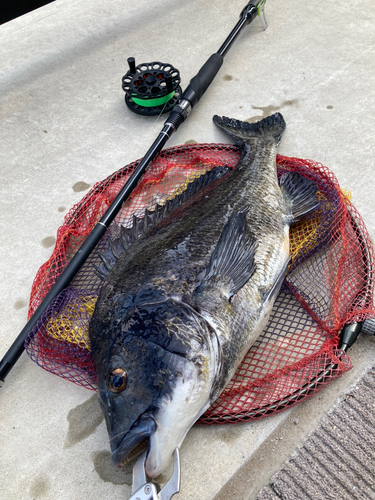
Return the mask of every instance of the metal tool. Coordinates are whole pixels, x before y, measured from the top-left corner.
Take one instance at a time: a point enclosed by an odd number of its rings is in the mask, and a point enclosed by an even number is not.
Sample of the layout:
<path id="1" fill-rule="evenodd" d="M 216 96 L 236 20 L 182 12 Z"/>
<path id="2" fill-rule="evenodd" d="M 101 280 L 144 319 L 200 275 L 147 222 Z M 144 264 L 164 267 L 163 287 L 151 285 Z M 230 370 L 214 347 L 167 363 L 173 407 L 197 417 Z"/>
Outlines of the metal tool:
<path id="1" fill-rule="evenodd" d="M 129 500 L 169 500 L 180 491 L 180 468 L 179 451 L 177 447 L 173 455 L 173 472 L 171 477 L 162 489 L 157 483 L 148 482 L 145 470 L 145 464 L 147 456 L 147 450 L 142 454 L 137 461 L 133 469 L 133 476 L 132 495 Z"/>

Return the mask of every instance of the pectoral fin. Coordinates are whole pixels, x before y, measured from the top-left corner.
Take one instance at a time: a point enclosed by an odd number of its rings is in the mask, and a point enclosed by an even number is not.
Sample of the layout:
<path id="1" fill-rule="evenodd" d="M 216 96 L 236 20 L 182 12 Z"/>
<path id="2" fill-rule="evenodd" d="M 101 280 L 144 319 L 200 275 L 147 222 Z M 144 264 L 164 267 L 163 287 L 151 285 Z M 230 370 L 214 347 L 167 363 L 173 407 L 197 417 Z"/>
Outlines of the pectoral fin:
<path id="1" fill-rule="evenodd" d="M 247 228 L 246 213 L 235 213 L 228 221 L 225 225 L 219 240 L 214 251 L 211 256 L 206 272 L 205 276 L 200 286 L 196 289 L 196 294 L 200 295 L 208 288 L 215 286 L 223 291 L 229 299 L 244 286 L 254 273 L 256 268 L 254 258 L 256 247 L 256 241 Z"/>

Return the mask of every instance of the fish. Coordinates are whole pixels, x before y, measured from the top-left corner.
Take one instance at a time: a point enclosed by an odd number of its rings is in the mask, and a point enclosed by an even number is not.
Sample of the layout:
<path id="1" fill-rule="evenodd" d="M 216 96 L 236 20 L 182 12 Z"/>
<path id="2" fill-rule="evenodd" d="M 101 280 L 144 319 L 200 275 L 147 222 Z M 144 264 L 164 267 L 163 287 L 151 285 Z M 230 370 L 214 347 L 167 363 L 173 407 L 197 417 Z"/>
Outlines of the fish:
<path id="1" fill-rule="evenodd" d="M 277 149 L 286 126 L 282 114 L 276 113 L 256 123 L 250 123 L 214 115 L 214 123 L 230 135 L 241 150 L 240 160 L 233 171 L 220 170 L 211 182 L 175 203 L 175 207 L 160 207 L 146 214 L 142 223 L 135 221 L 137 229 L 123 231 L 125 252 L 119 252 L 107 268 L 103 283 L 89 327 L 91 349 L 97 372 L 99 401 L 105 417 L 114 465 L 120 467 L 146 449 L 145 472 L 151 479 L 159 476 L 168 466 L 176 448 L 180 448 L 189 429 L 218 397 L 232 377 L 243 358 L 264 329 L 290 263 L 289 230 L 291 224 L 317 207 L 316 186 L 314 182 L 293 172 L 285 173 L 278 182 L 276 164 Z"/>

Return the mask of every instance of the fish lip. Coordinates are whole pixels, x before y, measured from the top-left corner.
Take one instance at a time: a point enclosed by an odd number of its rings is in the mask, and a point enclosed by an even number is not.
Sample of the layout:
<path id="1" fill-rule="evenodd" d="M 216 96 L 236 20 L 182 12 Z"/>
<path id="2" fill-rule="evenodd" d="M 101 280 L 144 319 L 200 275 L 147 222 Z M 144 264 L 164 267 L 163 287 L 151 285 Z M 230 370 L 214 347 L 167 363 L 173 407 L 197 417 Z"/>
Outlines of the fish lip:
<path id="1" fill-rule="evenodd" d="M 144 450 L 144 448 L 140 449 L 139 453 L 135 452 L 133 455 L 132 453 L 141 442 L 149 437 L 156 431 L 157 426 L 153 417 L 149 414 L 142 414 L 140 418 L 136 421 L 127 433 L 125 434 L 112 453 L 112 462 L 117 467 L 121 467 Z M 131 457 L 127 460 L 129 455 Z"/>

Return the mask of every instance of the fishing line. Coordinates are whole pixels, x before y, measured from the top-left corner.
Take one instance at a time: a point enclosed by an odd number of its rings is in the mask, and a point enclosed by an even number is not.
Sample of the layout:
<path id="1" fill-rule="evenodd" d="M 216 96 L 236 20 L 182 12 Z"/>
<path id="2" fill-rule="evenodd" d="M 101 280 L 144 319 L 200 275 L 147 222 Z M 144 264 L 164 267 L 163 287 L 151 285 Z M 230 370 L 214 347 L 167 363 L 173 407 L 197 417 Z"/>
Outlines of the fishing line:
<path id="1" fill-rule="evenodd" d="M 168 103 L 165 103 L 162 107 L 158 114 L 148 130 L 147 129 L 147 133 L 144 134 L 143 138 L 147 140 L 151 140 L 151 139 L 154 135 L 156 126 L 160 123 L 160 120 L 163 114 L 164 112 L 165 114 L 165 109 Z"/>
<path id="2" fill-rule="evenodd" d="M 140 93 L 152 99 L 162 97 L 158 92 L 151 89 L 158 85 L 164 89 L 165 96 L 175 90 L 175 94 L 169 101 L 172 110 L 161 131 L 147 151 L 121 190 L 70 261 L 19 334 L 0 362 L 0 380 L 4 381 L 6 377 L 25 349 L 25 341 L 28 335 L 37 324 L 51 303 L 63 290 L 67 288 L 106 232 L 106 230 L 122 208 L 124 203 L 130 196 L 150 164 L 163 148 L 170 137 L 188 117 L 193 107 L 195 107 L 216 76 L 224 61 L 225 56 L 243 29 L 259 16 L 265 29 L 264 8 L 265 0 L 252 0 L 242 9 L 238 21 L 217 52 L 213 53 L 191 80 L 184 92 L 179 96 L 175 84 L 178 76 L 174 71 L 165 81 L 165 87 L 158 75 L 152 74 L 158 70 L 169 72 L 174 67 L 160 63 L 153 63 L 151 68 L 147 65 L 140 68 L 144 78 L 136 84 L 137 76 L 137 71 L 134 58 L 130 58 L 129 65 L 129 71 L 123 78 L 124 91 L 128 94 L 133 86 Z M 142 89 L 143 83 L 151 75 L 146 76 L 145 71 L 152 73 L 149 86 Z M 140 107 L 133 100 L 134 112 L 138 112 Z M 155 110 L 144 105 L 141 110 Z M 131 71 L 131 78 L 125 78 Z"/>
<path id="3" fill-rule="evenodd" d="M 151 129 L 152 131 L 159 122 L 162 115 L 165 111 L 167 104 L 167 102 L 166 102 L 163 107 L 161 111 L 159 113 L 156 119 L 153 123 Z"/>

